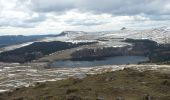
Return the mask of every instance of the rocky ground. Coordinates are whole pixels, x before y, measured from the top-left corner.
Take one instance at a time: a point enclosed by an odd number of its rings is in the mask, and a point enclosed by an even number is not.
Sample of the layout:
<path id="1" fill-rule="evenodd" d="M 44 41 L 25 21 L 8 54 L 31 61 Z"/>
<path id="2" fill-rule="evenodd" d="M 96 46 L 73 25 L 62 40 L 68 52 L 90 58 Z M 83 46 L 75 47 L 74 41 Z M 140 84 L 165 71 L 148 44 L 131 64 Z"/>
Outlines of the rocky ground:
<path id="1" fill-rule="evenodd" d="M 170 100 L 170 79 L 169 68 L 158 68 L 158 66 L 148 66 L 140 65 L 142 66 L 138 67 L 141 71 L 134 69 L 136 68 L 126 68 L 123 70 L 116 71 L 112 72 L 108 72 L 103 74 L 89 75 L 88 74 L 86 78 L 71 78 L 64 80 L 52 82 L 38 83 L 37 83 L 33 86 L 26 88 L 18 88 L 16 89 L 12 92 L 1 93 L 0 95 L 0 99 L 3 100 Z M 115 67 L 111 66 L 106 68 L 108 69 L 109 67 L 109 71 L 110 71 Z M 149 69 L 152 67 L 154 69 L 149 70 L 145 70 L 145 67 L 149 67 Z M 98 69 L 96 68 L 90 70 L 93 72 Z M 123 69 L 123 66 L 118 67 L 117 65 L 118 68 Z M 155 69 L 157 69 L 162 69 L 159 71 Z M 96 71 L 99 72 L 101 71 Z"/>
<path id="2" fill-rule="evenodd" d="M 13 63 L 11 64 L 1 63 L 0 68 L 0 86 L 1 92 L 10 91 L 15 91 L 13 92 L 7 92 L 6 94 L 2 94 L 0 97 L 3 100 L 8 100 L 12 99 L 21 100 L 47 100 L 51 99 L 52 100 L 56 100 L 56 98 L 65 100 L 66 98 L 69 100 L 80 100 L 82 99 L 89 100 L 87 99 L 94 100 L 94 98 L 101 98 L 97 100 L 103 100 L 102 98 L 106 98 L 104 100 L 113 100 L 112 97 L 117 98 L 121 97 L 127 100 L 142 100 L 142 98 L 148 94 L 156 100 L 169 100 L 170 95 L 170 79 L 170 74 L 169 76 L 170 69 L 170 65 L 116 65 L 100 66 L 88 68 L 52 68 L 50 69 L 42 68 L 47 64 L 43 63 L 39 63 L 21 64 Z M 133 70 L 117 71 L 115 70 L 122 70 L 125 68 L 132 68 Z M 82 98 L 80 99 L 68 99 L 70 98 Z M 97 75 L 91 76 L 93 74 L 100 74 L 102 75 Z M 102 74 L 100 73 L 110 72 L 110 73 Z M 63 80 L 59 82 L 55 80 Z M 45 83 L 41 83 L 41 82 L 49 81 Z M 32 87 L 26 88 L 22 88 L 30 86 Z M 87 76 L 88 78 L 82 79 Z M 66 78 L 71 78 L 72 76 L 71 80 Z M 49 82 L 51 81 L 55 81 L 57 82 Z M 121 98 L 116 100 L 122 100 Z M 148 100 L 153 100 L 151 99 L 145 99 Z M 68 79 L 64 80 L 61 79 Z M 166 99 L 159 99 L 164 98 Z M 117 72 L 111 72 L 114 71 Z"/>

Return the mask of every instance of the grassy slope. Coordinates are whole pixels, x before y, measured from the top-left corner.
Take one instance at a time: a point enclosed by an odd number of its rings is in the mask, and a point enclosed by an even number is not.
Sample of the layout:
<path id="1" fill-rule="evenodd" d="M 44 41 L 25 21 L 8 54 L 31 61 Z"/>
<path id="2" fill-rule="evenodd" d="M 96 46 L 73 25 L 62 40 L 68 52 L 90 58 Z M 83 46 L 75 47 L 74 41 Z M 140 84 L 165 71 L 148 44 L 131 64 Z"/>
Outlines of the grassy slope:
<path id="1" fill-rule="evenodd" d="M 103 74 L 89 76 L 83 79 L 76 79 L 72 78 L 65 80 L 53 82 L 39 83 L 36 84 L 36 86 L 27 88 L 16 89 L 14 92 L 10 92 L 3 94 L 0 95 L 0 100 L 53 100 L 149 100 L 151 99 L 147 99 L 147 96 L 153 100 L 170 100 L 170 74 L 165 74 L 157 72 L 149 71 L 141 72 L 134 70 L 130 69 L 126 69 L 122 71 L 111 72 Z"/>
<path id="2" fill-rule="evenodd" d="M 70 42 L 53 41 L 51 42 L 35 42 L 27 46 L 22 47 L 14 50 L 3 52 L 0 54 L 0 61 L 5 62 L 18 62 L 22 63 L 27 62 L 34 60 L 38 58 L 40 58 L 46 55 L 48 55 L 55 52 L 60 51 L 67 49 L 78 47 L 83 45 L 87 45 L 95 43 L 93 42 L 88 42 L 90 43 L 83 42 L 75 44 Z"/>

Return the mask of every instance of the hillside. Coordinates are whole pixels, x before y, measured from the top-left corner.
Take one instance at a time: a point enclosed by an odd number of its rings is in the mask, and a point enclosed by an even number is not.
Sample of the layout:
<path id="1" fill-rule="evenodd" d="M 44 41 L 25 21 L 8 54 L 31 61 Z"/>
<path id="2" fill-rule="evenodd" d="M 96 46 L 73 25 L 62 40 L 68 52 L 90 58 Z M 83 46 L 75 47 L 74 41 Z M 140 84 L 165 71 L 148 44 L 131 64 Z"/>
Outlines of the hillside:
<path id="1" fill-rule="evenodd" d="M 37 62 L 48 61 L 52 61 L 70 59 L 97 59 L 103 57 L 125 56 L 127 55 L 138 56 L 145 56 L 150 58 L 150 62 L 158 63 L 161 62 L 166 62 L 170 61 L 170 54 L 169 52 L 170 48 L 169 41 L 168 43 L 170 36 L 170 29 L 167 27 L 161 27 L 161 28 L 142 30 L 129 30 L 129 29 L 112 32 L 94 32 L 72 31 L 65 31 L 60 33 L 60 34 L 40 39 L 38 41 L 28 42 L 18 45 L 14 46 L 4 47 L 5 51 L 0 54 L 0 61 L 11 62 L 26 62 L 30 61 L 37 60 Z M 0 52 L 2 49 L 1 47 Z M 86 44 L 81 44 L 84 43 Z M 85 45 L 87 46 L 82 46 Z"/>
<path id="2" fill-rule="evenodd" d="M 54 41 L 52 42 L 35 42 L 29 45 L 16 49 L 13 50 L 0 53 L 0 61 L 7 62 L 18 62 L 22 63 L 34 60 L 38 58 L 42 57 L 46 55 L 48 55 L 55 52 L 76 47 L 83 45 L 93 44 L 91 43 L 78 43 L 76 44 L 68 42 Z"/>
<path id="3" fill-rule="evenodd" d="M 131 69 L 127 68 L 129 69 L 126 69 L 114 72 L 110 72 L 102 74 L 94 75 L 88 75 L 86 78 L 82 79 L 70 78 L 66 80 L 63 80 L 54 82 L 38 83 L 37 82 L 35 86 L 33 86 L 26 88 L 18 88 L 12 92 L 8 92 L 0 94 L 0 99 L 5 100 L 58 100 L 170 100 L 170 75 L 169 73 L 165 73 L 154 71 L 145 71 L 143 72 Z"/>
<path id="4" fill-rule="evenodd" d="M 34 35 L 30 36 L 16 35 L 7 35 L 3 36 L 0 36 L 0 48 L 3 47 L 11 45 L 24 43 L 27 42 L 35 41 L 39 39 L 41 39 L 47 37 L 51 37 L 54 35 Z"/>

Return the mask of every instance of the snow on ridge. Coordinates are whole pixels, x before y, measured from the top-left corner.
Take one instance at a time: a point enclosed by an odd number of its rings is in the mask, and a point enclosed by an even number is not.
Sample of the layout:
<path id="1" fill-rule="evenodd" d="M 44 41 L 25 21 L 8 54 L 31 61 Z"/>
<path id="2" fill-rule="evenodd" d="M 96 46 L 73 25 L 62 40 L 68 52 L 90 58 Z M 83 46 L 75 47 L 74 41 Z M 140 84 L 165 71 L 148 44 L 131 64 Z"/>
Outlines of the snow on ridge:
<path id="1" fill-rule="evenodd" d="M 141 30 L 124 30 L 109 32 L 99 32 L 100 34 L 99 33 L 100 37 L 99 35 L 100 38 L 111 39 L 116 38 L 114 39 L 118 38 L 127 39 L 125 38 L 138 39 L 147 39 L 152 40 L 158 43 L 163 44 L 170 43 L 170 27 L 162 27 L 158 28 L 149 29 Z"/>
<path id="2" fill-rule="evenodd" d="M 126 30 L 113 33 L 109 33 L 105 35 L 104 36 L 112 38 L 115 37 L 125 38 L 138 39 L 147 39 L 152 40 L 158 43 L 170 43 L 170 27 L 162 27 L 160 28 L 149 29 L 143 30 Z"/>
<path id="3" fill-rule="evenodd" d="M 82 31 L 64 31 L 60 34 L 58 35 L 60 36 L 73 37 L 73 38 L 76 37 L 84 35 L 88 34 L 87 33 Z"/>
<path id="4" fill-rule="evenodd" d="M 52 37 L 48 37 L 44 39 L 39 40 L 39 42 L 46 42 L 57 41 L 70 42 L 74 43 L 85 42 L 95 42 L 99 40 L 97 39 L 105 39 L 112 40 L 118 38 L 127 39 L 125 38 L 138 39 L 147 39 L 155 41 L 155 42 L 163 44 L 170 43 L 170 27 L 162 27 L 158 28 L 149 29 L 141 30 L 128 30 L 130 29 L 117 31 L 99 32 L 92 32 L 74 31 L 64 31 L 59 35 Z M 16 45 L 8 46 L 0 49 L 0 52 L 13 50 L 19 48 L 29 45 L 35 42 L 29 42 L 25 43 Z"/>
<path id="5" fill-rule="evenodd" d="M 88 33 L 81 31 L 63 31 L 62 33 L 55 37 L 52 37 L 46 38 L 40 41 L 50 42 L 53 41 L 58 41 L 71 42 L 69 41 L 73 42 L 77 42 L 76 43 L 79 41 L 81 41 L 76 39 L 77 37 L 78 39 L 78 37 L 87 35 Z M 85 40 L 80 40 L 83 41 L 87 41 Z"/>
<path id="6" fill-rule="evenodd" d="M 1 50 L 1 52 L 14 50 L 15 49 L 19 48 L 30 45 L 31 44 L 35 42 L 27 42 L 25 43 L 19 44 L 8 46 L 1 48 L 0 52 Z"/>
<path id="7" fill-rule="evenodd" d="M 170 43 L 170 27 L 161 27 L 159 28 L 148 29 L 142 30 L 128 30 L 130 29 L 125 30 L 115 31 L 99 32 L 91 32 L 75 31 L 64 31 L 59 35 L 55 37 L 49 38 L 44 39 L 43 41 L 48 41 L 46 42 L 54 41 L 58 41 L 71 42 L 78 43 L 76 42 L 87 41 L 92 41 L 100 39 L 106 39 L 110 40 L 118 38 L 121 39 L 131 38 L 132 39 L 147 39 L 152 40 L 158 43 Z"/>
<path id="8" fill-rule="evenodd" d="M 1 88 L 0 93 L 10 91 L 8 90 L 2 90 Z"/>

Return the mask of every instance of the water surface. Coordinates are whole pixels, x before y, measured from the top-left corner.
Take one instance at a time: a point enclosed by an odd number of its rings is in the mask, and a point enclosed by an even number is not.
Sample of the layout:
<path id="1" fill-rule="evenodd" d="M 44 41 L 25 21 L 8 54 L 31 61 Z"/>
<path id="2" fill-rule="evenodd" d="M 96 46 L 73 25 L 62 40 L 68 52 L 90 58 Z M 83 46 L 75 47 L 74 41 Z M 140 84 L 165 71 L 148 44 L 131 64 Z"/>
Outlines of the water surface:
<path id="1" fill-rule="evenodd" d="M 130 64 L 136 64 L 143 61 L 147 61 L 149 60 L 148 57 L 140 56 L 118 56 L 116 57 L 109 57 L 102 60 L 85 61 L 74 61 L 70 60 L 58 61 L 52 63 L 51 66 L 52 67 L 70 67 L 68 68 L 77 67 L 92 67 L 106 65 L 115 65 Z"/>

